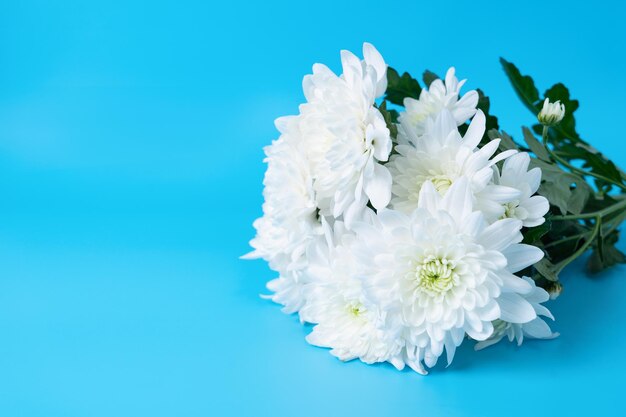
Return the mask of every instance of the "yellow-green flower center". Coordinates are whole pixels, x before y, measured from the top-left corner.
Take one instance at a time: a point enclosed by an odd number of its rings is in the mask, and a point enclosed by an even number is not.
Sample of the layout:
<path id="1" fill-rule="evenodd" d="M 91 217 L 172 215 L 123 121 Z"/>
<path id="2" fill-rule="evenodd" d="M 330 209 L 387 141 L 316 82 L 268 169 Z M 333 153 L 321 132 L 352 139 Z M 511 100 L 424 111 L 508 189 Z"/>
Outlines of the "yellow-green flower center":
<path id="1" fill-rule="evenodd" d="M 501 219 L 511 218 L 515 218 L 516 210 L 517 206 L 517 202 L 511 202 L 503 205 L 504 209 L 504 213 L 501 217 Z"/>
<path id="2" fill-rule="evenodd" d="M 447 291 L 453 286 L 454 280 L 454 263 L 445 258 L 431 256 L 427 256 L 417 268 L 416 273 L 416 277 L 418 280 L 418 286 L 424 290 L 430 292 L 441 293 Z"/>
<path id="3" fill-rule="evenodd" d="M 448 177 L 444 175 L 437 175 L 430 178 L 430 179 L 438 193 L 443 196 L 447 191 L 450 187 L 452 183 L 452 180 Z"/>
<path id="4" fill-rule="evenodd" d="M 358 302 L 353 302 L 348 305 L 348 311 L 352 316 L 357 317 L 361 316 L 366 310 L 362 304 Z"/>

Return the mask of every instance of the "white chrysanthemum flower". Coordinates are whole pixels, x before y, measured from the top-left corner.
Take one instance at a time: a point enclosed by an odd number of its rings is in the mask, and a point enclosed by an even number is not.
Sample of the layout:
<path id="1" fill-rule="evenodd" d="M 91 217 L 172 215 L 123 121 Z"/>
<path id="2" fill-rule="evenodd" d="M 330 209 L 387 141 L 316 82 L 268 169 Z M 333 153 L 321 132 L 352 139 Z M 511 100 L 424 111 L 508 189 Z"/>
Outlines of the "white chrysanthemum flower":
<path id="1" fill-rule="evenodd" d="M 501 210 L 502 204 L 519 198 L 520 191 L 514 188 L 490 183 L 494 172 L 492 166 L 497 162 L 515 153 L 515 151 L 503 151 L 491 159 L 498 147 L 500 139 L 492 140 L 481 148 L 477 148 L 485 132 L 485 115 L 479 110 L 475 115 L 464 137 L 460 136 L 454 117 L 448 110 L 444 109 L 433 119 L 429 119 L 426 125 L 426 133 L 422 136 L 406 137 L 402 144 L 396 146 L 397 154 L 393 156 L 388 164 L 393 180 L 392 190 L 393 196 L 391 201 L 393 208 L 408 213 L 412 212 L 417 206 L 420 191 L 424 183 L 431 182 L 439 193 L 444 195 L 453 183 L 464 177 L 470 183 L 473 194 L 495 204 L 495 210 Z M 402 129 L 400 135 L 410 134 L 409 130 Z"/>
<path id="2" fill-rule="evenodd" d="M 287 269 L 279 271 L 279 276 L 269 281 L 266 286 L 273 294 L 267 295 L 262 294 L 260 298 L 268 299 L 283 306 L 282 311 L 286 314 L 298 313 L 305 304 L 306 298 L 304 289 L 307 282 L 307 276 L 303 273 L 305 269 Z"/>
<path id="3" fill-rule="evenodd" d="M 435 79 L 428 88 L 422 89 L 418 100 L 408 97 L 404 99 L 405 112 L 400 113 L 399 119 L 402 124 L 410 127 L 415 130 L 418 135 L 424 133 L 426 122 L 429 118 L 433 117 L 440 113 L 443 109 L 449 110 L 453 116 L 457 125 L 460 125 L 473 116 L 476 112 L 479 97 L 477 91 L 473 90 L 469 91 L 459 99 L 460 91 L 466 80 L 459 81 L 456 77 L 454 67 L 452 67 L 446 72 L 445 83 L 440 79 Z"/>
<path id="4" fill-rule="evenodd" d="M 279 272 L 280 277 L 268 283 L 268 288 L 275 293 L 271 298 L 276 302 L 284 305 L 287 313 L 295 312 L 303 305 L 302 286 L 304 284 L 301 271 L 306 267 L 306 250 L 316 236 L 322 233 L 320 221 L 318 219 L 312 178 L 307 159 L 303 151 L 297 116 L 276 119 L 276 126 L 281 133 L 281 137 L 265 148 L 267 167 L 264 179 L 264 194 L 263 215 L 253 223 L 258 235 L 249 243 L 255 250 L 243 257 L 248 259 L 257 258 L 265 259 L 273 270 Z"/>
<path id="5" fill-rule="evenodd" d="M 519 190 L 520 196 L 502 205 L 500 217 L 507 218 L 516 218 L 522 221 L 524 227 L 532 227 L 540 225 L 545 222 L 545 216 L 549 209 L 549 203 L 546 198 L 535 194 L 540 186 L 542 173 L 539 167 L 528 170 L 530 159 L 528 153 L 519 153 L 506 159 L 503 166 L 501 175 L 496 167 L 494 171 L 494 183 L 499 185 L 508 187 Z"/>
<path id="6" fill-rule="evenodd" d="M 514 323 L 527 323 L 536 318 L 534 307 L 516 292 L 528 290 L 529 284 L 512 273 L 538 262 L 544 254 L 537 247 L 521 244 L 521 221 L 514 219 L 502 219 L 488 226 L 481 212 L 474 212 L 472 206 L 472 193 L 468 181 L 463 178 L 454 183 L 442 199 L 430 180 L 422 186 L 417 209 L 409 216 L 394 210 L 380 210 L 373 224 L 360 223 L 355 226 L 356 237 L 351 247 L 357 259 L 367 296 L 388 313 L 387 320 L 393 321 L 395 316 L 404 326 L 403 336 L 405 340 L 404 362 L 417 372 L 426 373 L 422 361 L 431 368 L 446 348 L 448 363 L 452 361 L 456 349 L 462 342 L 466 334 L 476 340 L 486 340 L 493 332 L 492 321 L 499 319 Z"/>
<path id="7" fill-rule="evenodd" d="M 559 124 L 562 120 L 565 114 L 565 106 L 558 100 L 552 104 L 547 97 L 544 101 L 542 108 L 537 117 L 540 123 L 546 126 L 553 126 Z"/>
<path id="8" fill-rule="evenodd" d="M 338 218 L 343 215 L 343 220 L 349 225 L 367 205 L 368 199 L 376 209 L 385 208 L 390 200 L 391 174 L 380 162 L 388 160 L 392 145 L 389 131 L 382 115 L 375 106 L 375 99 L 383 94 L 387 85 L 386 73 L 387 67 L 382 57 L 372 45 L 365 43 L 363 47 L 364 61 L 360 60 L 349 51 L 341 51 L 343 74 L 337 77 L 328 67 L 321 64 L 314 65 L 312 74 L 304 77 L 303 86 L 307 102 L 301 106 L 301 128 L 311 162 L 318 205 L 323 215 Z"/>
<path id="9" fill-rule="evenodd" d="M 551 339 L 556 337 L 560 334 L 552 332 L 549 326 L 541 316 L 547 317 L 553 320 L 555 319 L 549 310 L 541 304 L 549 300 L 550 296 L 543 288 L 537 287 L 534 281 L 527 276 L 522 278 L 530 285 L 531 289 L 521 294 L 533 307 L 536 313 L 537 317 L 529 322 L 521 324 L 515 323 L 511 323 L 501 320 L 493 321 L 494 332 L 487 340 L 478 342 L 475 346 L 476 351 L 482 349 L 497 343 L 506 336 L 511 343 L 515 339 L 519 347 L 522 344 L 525 337 L 535 339 Z"/>
<path id="10" fill-rule="evenodd" d="M 354 236 L 345 232 L 341 221 L 334 224 L 334 231 L 327 229 L 326 239 L 318 239 L 317 244 L 312 246 L 309 252 L 308 283 L 305 287 L 307 302 L 300 312 L 301 320 L 317 324 L 306 338 L 309 343 L 317 346 L 331 348 L 331 353 L 343 361 L 358 359 L 368 364 L 388 361 L 399 369 L 404 368 L 404 363 L 401 359 L 402 340 L 399 336 L 400 328 L 398 324 L 394 324 L 387 320 L 386 313 L 366 298 L 362 288 L 362 282 L 356 274 L 357 268 L 354 258 L 344 245 L 349 243 Z M 332 240 L 339 241 L 337 246 Z"/>

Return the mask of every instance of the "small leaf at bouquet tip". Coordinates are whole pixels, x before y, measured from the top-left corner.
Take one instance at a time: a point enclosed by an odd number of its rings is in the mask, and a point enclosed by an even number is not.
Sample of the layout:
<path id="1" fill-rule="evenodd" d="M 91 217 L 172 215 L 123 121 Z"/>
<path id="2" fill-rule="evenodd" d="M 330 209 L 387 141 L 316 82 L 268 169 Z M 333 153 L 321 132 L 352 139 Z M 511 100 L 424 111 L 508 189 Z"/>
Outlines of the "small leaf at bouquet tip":
<path id="1" fill-rule="evenodd" d="M 385 99 L 393 104 L 399 105 L 403 105 L 404 98 L 409 97 L 416 99 L 418 99 L 421 92 L 421 87 L 416 79 L 406 72 L 400 76 L 396 70 L 388 66 L 387 77 L 388 82 Z"/>
<path id="2" fill-rule="evenodd" d="M 550 162 L 550 156 L 547 150 L 542 143 L 537 140 L 532 132 L 526 127 L 522 127 L 524 140 L 530 149 L 535 155 L 538 158 L 546 162 Z"/>
<path id="3" fill-rule="evenodd" d="M 554 282 L 558 281 L 558 269 L 556 265 L 555 265 L 547 259 L 543 257 L 543 259 L 536 263 L 534 267 L 539 274 L 547 280 Z"/>
<path id="4" fill-rule="evenodd" d="M 438 75 L 431 71 L 427 70 L 425 70 L 423 74 L 422 78 L 426 87 L 429 87 L 432 82 L 440 78 Z"/>
<path id="5" fill-rule="evenodd" d="M 397 138 L 398 131 L 396 123 L 398 118 L 398 111 L 391 109 L 392 110 L 387 109 L 386 101 L 384 101 L 377 107 L 382 115 L 389 130 L 392 138 Z"/>
<path id="6" fill-rule="evenodd" d="M 539 111 L 539 107 L 540 100 L 539 93 L 532 78 L 527 75 L 522 75 L 518 68 L 513 64 L 507 61 L 503 58 L 499 58 L 505 72 L 515 91 L 526 107 L 536 115 Z"/>

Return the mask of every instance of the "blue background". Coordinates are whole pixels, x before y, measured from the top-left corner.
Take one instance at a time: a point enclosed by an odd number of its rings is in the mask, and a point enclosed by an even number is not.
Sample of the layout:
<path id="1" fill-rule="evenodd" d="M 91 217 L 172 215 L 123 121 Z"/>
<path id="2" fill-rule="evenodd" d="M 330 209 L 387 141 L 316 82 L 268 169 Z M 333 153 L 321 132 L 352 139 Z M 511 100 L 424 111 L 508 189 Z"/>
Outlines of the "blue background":
<path id="1" fill-rule="evenodd" d="M 427 377 L 382 366 L 339 362 L 325 351 L 305 344 L 306 328 L 257 295 L 274 275 L 262 261 L 238 261 L 253 233 L 251 222 L 261 213 L 262 147 L 276 137 L 272 119 L 295 112 L 302 99 L 300 80 L 317 61 L 339 70 L 339 49 L 359 51 L 363 41 L 373 42 L 392 66 L 418 75 L 427 68 L 443 74 L 449 65 L 487 92 L 504 128 L 519 136 L 519 126 L 534 122 L 511 90 L 497 60 L 501 54 L 534 76 L 541 89 L 562 80 L 582 104 L 577 116 L 581 134 L 626 167 L 622 130 L 626 34 L 624 2 L 418 2 L 325 1 L 307 2 L 99 1 L 4 1 L 0 13 L 0 416 L 340 416 L 401 415 L 466 416 L 621 415 L 626 367 L 626 283 L 623 266 L 590 280 L 581 272 L 582 262 L 564 272 L 565 292 L 552 307 L 561 337 L 555 341 L 526 343 L 521 349 L 507 343 L 475 354 L 465 345 L 448 370 L 438 368 Z"/>

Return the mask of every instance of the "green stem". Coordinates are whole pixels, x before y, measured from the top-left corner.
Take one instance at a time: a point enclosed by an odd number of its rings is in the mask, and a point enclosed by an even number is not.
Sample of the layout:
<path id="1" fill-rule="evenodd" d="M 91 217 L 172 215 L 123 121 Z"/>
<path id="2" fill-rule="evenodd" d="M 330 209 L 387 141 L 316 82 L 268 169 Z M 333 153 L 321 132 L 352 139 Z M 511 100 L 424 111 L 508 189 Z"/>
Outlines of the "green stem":
<path id="1" fill-rule="evenodd" d="M 561 215 L 551 216 L 549 220 L 558 220 L 556 221 L 565 220 L 569 220 L 590 219 L 605 216 L 614 212 L 620 209 L 626 209 L 626 200 L 622 200 L 617 203 L 598 211 L 576 215 Z"/>
<path id="2" fill-rule="evenodd" d="M 610 220 L 610 225 L 603 233 L 604 236 L 607 236 L 620 226 L 622 222 L 626 219 L 626 211 L 624 212 L 623 212 L 615 218 Z"/>
<path id="3" fill-rule="evenodd" d="M 600 174 L 594 172 L 588 171 L 583 170 L 572 165 L 566 160 L 562 158 L 550 149 L 548 145 L 548 137 L 549 127 L 544 125 L 542 133 L 542 141 L 545 148 L 552 158 L 556 161 L 560 163 L 572 171 L 577 173 L 583 176 L 591 176 L 603 181 L 613 184 L 623 190 L 626 190 L 626 185 L 614 181 Z"/>
<path id="4" fill-rule="evenodd" d="M 544 244 L 544 249 L 562 244 L 572 240 L 580 239 L 580 238 L 585 236 L 589 233 L 588 232 L 582 233 L 581 233 L 574 235 L 555 241 L 553 241 L 545 245 Z"/>
<path id="5" fill-rule="evenodd" d="M 556 267 L 557 267 L 556 274 L 558 275 L 566 266 L 577 258 L 585 252 L 594 240 L 600 231 L 602 223 L 602 219 L 598 216 L 595 223 L 593 230 L 591 232 L 589 237 L 581 247 L 577 250 L 570 256 L 557 264 Z"/>

